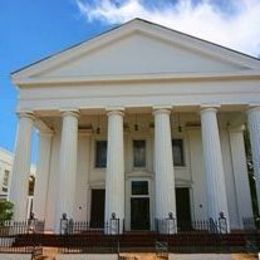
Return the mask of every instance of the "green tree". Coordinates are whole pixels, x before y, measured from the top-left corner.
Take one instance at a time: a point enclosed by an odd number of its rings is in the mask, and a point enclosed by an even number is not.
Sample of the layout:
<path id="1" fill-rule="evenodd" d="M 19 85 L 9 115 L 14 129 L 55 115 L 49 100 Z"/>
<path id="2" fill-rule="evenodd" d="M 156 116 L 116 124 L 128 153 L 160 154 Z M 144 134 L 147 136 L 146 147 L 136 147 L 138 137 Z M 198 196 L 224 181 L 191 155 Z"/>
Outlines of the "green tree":
<path id="1" fill-rule="evenodd" d="M 14 205 L 12 202 L 8 201 L 0 201 L 0 225 L 3 225 L 5 221 L 11 220 L 13 215 L 13 211 Z"/>

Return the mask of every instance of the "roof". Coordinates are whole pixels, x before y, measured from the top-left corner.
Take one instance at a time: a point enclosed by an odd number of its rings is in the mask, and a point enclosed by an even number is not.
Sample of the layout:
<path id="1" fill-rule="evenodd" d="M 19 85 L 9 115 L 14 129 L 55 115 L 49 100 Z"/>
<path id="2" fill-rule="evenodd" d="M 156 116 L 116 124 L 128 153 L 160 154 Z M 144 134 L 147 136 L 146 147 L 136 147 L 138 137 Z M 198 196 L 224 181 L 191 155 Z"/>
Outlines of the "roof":
<path id="1" fill-rule="evenodd" d="M 205 44 L 214 48 L 221 49 L 224 51 L 228 52 L 245 59 L 253 62 L 257 62 L 259 67 L 260 63 L 260 59 L 238 51 L 225 47 L 221 45 L 210 42 L 187 34 L 167 27 L 139 18 L 134 19 L 129 21 L 121 25 L 115 27 L 102 33 L 81 42 L 71 46 L 61 51 L 55 53 L 37 61 L 32 63 L 10 73 L 15 77 L 16 75 L 35 67 L 35 66 L 40 64 L 44 62 L 44 63 L 57 58 L 63 54 L 67 53 L 86 45 L 94 40 L 99 39 L 107 36 L 116 31 L 122 30 L 122 28 L 126 27 L 132 24 L 146 25 L 150 27 L 156 27 L 156 28 L 174 33 L 200 43 Z"/>

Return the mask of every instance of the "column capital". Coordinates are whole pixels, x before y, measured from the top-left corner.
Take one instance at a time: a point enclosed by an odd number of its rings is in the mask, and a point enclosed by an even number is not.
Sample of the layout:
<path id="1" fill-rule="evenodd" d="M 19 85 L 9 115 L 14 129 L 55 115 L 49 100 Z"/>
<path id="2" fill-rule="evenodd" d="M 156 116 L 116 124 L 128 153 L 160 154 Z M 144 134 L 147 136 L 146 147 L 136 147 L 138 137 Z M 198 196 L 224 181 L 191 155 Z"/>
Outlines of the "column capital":
<path id="1" fill-rule="evenodd" d="M 37 128 L 39 136 L 40 135 L 50 135 L 54 134 L 54 133 L 53 129 L 49 127 L 46 123 L 39 118 L 38 117 L 35 121 L 35 127 Z"/>
<path id="2" fill-rule="evenodd" d="M 172 110 L 172 106 L 154 106 L 153 109 L 153 113 L 154 115 L 161 114 L 167 114 L 167 115 L 171 114 Z"/>
<path id="3" fill-rule="evenodd" d="M 34 111 L 17 111 L 17 116 L 20 118 L 29 118 L 33 120 L 35 120 L 35 116 L 33 112 Z"/>
<path id="4" fill-rule="evenodd" d="M 39 129 L 39 136 L 41 136 L 52 137 L 54 133 L 52 130 L 44 129 Z"/>
<path id="5" fill-rule="evenodd" d="M 249 113 L 255 111 L 260 111 L 260 104 L 252 104 L 248 105 L 247 109 L 247 113 Z"/>
<path id="6" fill-rule="evenodd" d="M 245 125 L 244 124 L 236 127 L 228 127 L 228 131 L 232 133 L 233 132 L 241 132 L 245 131 Z"/>
<path id="7" fill-rule="evenodd" d="M 200 112 L 201 114 L 205 112 L 212 112 L 217 113 L 219 108 L 220 108 L 220 105 L 201 105 L 200 108 Z"/>
<path id="8" fill-rule="evenodd" d="M 79 116 L 79 109 L 71 108 L 66 109 L 66 108 L 64 109 L 60 109 L 60 113 L 61 113 L 63 117 L 68 116 L 70 116 L 78 118 Z"/>
<path id="9" fill-rule="evenodd" d="M 123 107 L 108 107 L 110 108 L 106 108 L 106 111 L 108 116 L 113 115 L 117 115 L 124 116 L 124 114 L 125 108 Z"/>

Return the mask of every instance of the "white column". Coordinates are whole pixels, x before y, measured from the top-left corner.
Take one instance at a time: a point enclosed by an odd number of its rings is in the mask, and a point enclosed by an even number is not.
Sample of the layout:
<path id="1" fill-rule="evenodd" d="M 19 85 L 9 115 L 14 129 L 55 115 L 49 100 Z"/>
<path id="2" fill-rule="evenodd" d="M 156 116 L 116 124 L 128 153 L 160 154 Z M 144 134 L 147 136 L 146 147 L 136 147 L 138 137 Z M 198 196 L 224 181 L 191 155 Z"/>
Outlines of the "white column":
<path id="1" fill-rule="evenodd" d="M 173 160 L 172 149 L 172 140 L 171 133 L 170 118 L 171 110 L 166 108 L 159 108 L 154 110 L 155 122 L 155 141 L 154 145 L 155 157 L 155 198 L 156 218 L 161 220 L 169 217 L 169 213 L 172 213 L 175 218 L 176 216 L 176 210 L 175 187 L 175 181 Z M 171 233 L 176 232 L 175 228 Z"/>
<path id="2" fill-rule="evenodd" d="M 39 159 L 37 167 L 34 194 L 33 212 L 34 212 L 36 218 L 42 220 L 46 218 L 46 209 L 48 186 L 49 182 L 50 162 L 51 155 L 52 139 L 53 133 L 50 131 L 45 130 L 47 131 L 40 130 L 39 137 Z"/>
<path id="3" fill-rule="evenodd" d="M 247 167 L 245 148 L 244 139 L 244 126 L 240 127 L 234 128 L 229 129 L 230 147 L 231 148 L 232 164 L 234 175 L 236 194 L 237 203 L 238 211 L 238 215 L 240 228 L 243 228 L 243 218 L 248 217 L 253 217 L 252 205 L 250 189 L 249 182 Z"/>
<path id="4" fill-rule="evenodd" d="M 116 213 L 116 218 L 120 218 L 120 230 L 122 231 L 122 222 L 125 217 L 125 209 L 124 205 L 125 197 L 124 156 L 124 144 L 123 121 L 123 115 L 124 117 L 123 109 L 115 109 L 111 110 L 108 110 L 108 136 L 107 159 L 106 179 L 105 206 L 105 222 L 111 221 L 110 220 L 112 213 Z"/>
<path id="5" fill-rule="evenodd" d="M 78 133 L 78 110 L 72 110 L 68 111 L 62 111 L 63 118 L 61 138 L 60 152 L 59 161 L 59 173 L 57 186 L 58 190 L 58 197 L 56 203 L 56 213 L 57 221 L 56 232 L 59 231 L 59 221 L 63 213 L 66 213 L 68 218 L 73 218 L 74 214 L 74 207 L 75 185 L 76 181 L 77 161 L 77 155 Z"/>
<path id="6" fill-rule="evenodd" d="M 10 193 L 10 199 L 14 204 L 14 219 L 18 221 L 25 220 L 27 215 L 26 210 L 26 205 L 28 193 L 29 180 L 31 160 L 32 135 L 34 118 L 32 113 L 19 113 L 19 124 L 18 128 L 16 141 L 15 156 L 13 166 L 12 179 Z"/>
<path id="7" fill-rule="evenodd" d="M 208 212 L 209 218 L 213 218 L 214 220 L 218 220 L 220 212 L 223 212 L 227 220 L 228 228 L 229 232 L 229 214 L 228 210 L 226 192 L 225 179 L 221 149 L 219 132 L 217 120 L 217 109 L 213 107 L 206 107 L 201 109 L 201 119 L 202 135 L 204 158 L 206 178 L 207 180 L 208 204 Z"/>
<path id="8" fill-rule="evenodd" d="M 251 147 L 253 160 L 254 170 L 254 174 L 256 183 L 256 187 L 258 204 L 258 212 L 260 215 L 260 106 L 256 106 L 258 107 L 253 107 L 248 110 L 248 126 L 250 134 Z"/>

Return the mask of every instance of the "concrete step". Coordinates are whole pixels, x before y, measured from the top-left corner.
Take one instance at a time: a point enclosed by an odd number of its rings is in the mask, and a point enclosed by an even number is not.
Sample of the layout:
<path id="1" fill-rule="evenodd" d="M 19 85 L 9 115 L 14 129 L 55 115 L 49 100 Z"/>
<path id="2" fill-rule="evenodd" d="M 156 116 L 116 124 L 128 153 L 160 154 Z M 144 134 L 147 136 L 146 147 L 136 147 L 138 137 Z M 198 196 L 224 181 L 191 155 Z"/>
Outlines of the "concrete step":
<path id="1" fill-rule="evenodd" d="M 158 256 L 154 253 L 120 253 L 119 258 L 121 260 L 164 260 L 168 259 L 168 256 Z"/>
<path id="2" fill-rule="evenodd" d="M 58 254 L 58 248 L 47 247 L 43 247 L 43 258 L 41 259 L 48 260 L 55 260 L 55 258 Z"/>

